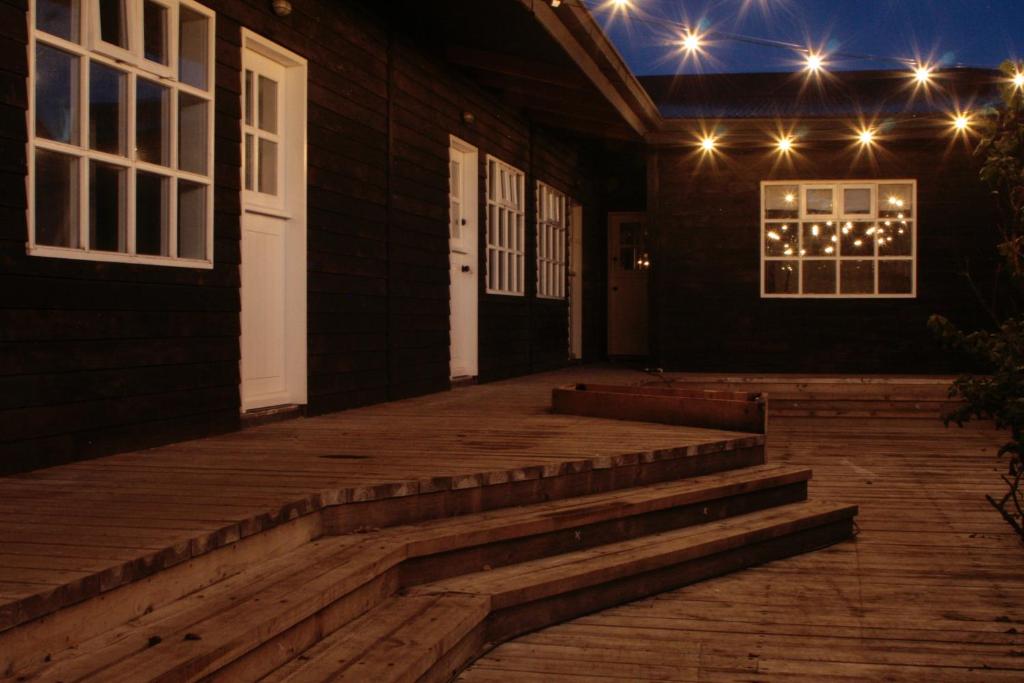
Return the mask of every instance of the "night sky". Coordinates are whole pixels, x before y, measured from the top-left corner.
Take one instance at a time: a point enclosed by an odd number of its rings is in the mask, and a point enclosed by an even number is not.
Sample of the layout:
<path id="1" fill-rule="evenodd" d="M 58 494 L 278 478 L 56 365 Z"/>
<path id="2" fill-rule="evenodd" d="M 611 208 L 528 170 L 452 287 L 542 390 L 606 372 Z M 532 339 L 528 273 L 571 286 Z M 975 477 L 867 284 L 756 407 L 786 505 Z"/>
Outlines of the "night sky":
<path id="1" fill-rule="evenodd" d="M 1024 0 L 630 0 L 634 10 L 613 15 L 607 10 L 608 0 L 584 0 L 637 75 L 705 72 L 789 71 L 801 68 L 801 56 L 793 51 L 728 40 L 714 41 L 699 60 L 684 60 L 678 46 L 678 34 L 656 21 L 666 18 L 689 26 L 701 21 L 705 31 L 722 31 L 762 39 L 795 43 L 830 52 L 921 60 L 934 65 L 994 67 L 1009 58 L 1024 60 Z M 828 66 L 831 70 L 897 68 L 899 64 L 879 60 L 833 59 Z"/>

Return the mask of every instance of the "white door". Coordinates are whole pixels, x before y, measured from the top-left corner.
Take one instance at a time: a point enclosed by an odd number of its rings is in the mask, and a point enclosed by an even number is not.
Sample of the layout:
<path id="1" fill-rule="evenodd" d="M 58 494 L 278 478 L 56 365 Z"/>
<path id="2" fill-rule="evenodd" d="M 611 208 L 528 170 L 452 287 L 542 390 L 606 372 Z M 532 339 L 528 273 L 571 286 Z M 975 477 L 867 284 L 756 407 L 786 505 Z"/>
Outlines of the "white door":
<path id="1" fill-rule="evenodd" d="M 647 234 L 643 214 L 633 213 L 611 213 L 609 217 L 609 274 L 608 356 L 644 356 L 648 354 L 648 271 L 650 267 L 650 256 L 647 245 Z"/>
<path id="2" fill-rule="evenodd" d="M 581 204 L 572 201 L 569 226 L 570 236 L 569 292 L 570 304 L 569 308 L 570 340 L 570 359 L 577 360 L 582 358 L 583 312 L 583 214 Z"/>
<path id="3" fill-rule="evenodd" d="M 450 147 L 449 179 L 450 191 L 450 374 L 452 378 L 468 378 L 477 376 L 478 285 L 477 263 L 478 229 L 478 158 L 477 149 L 453 136 Z"/>
<path id="4" fill-rule="evenodd" d="M 305 61 L 247 32 L 243 60 L 243 169 L 241 259 L 241 393 L 243 410 L 306 402 L 306 254 L 305 175 L 306 81 Z"/>

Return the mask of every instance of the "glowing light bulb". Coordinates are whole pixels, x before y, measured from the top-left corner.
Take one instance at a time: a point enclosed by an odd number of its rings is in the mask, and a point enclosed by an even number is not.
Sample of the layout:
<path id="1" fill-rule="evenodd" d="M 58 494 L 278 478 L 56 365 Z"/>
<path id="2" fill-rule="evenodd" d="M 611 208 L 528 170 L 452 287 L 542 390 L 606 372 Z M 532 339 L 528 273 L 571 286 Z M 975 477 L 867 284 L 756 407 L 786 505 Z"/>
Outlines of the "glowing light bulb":
<path id="1" fill-rule="evenodd" d="M 855 239 L 854 241 L 854 245 L 860 247 L 858 246 L 862 246 L 863 243 L 861 239 Z"/>
<path id="2" fill-rule="evenodd" d="M 824 57 L 819 53 L 808 51 L 806 58 L 805 70 L 812 74 L 816 74 L 823 70 L 825 65 Z"/>
<path id="3" fill-rule="evenodd" d="M 834 253 L 834 247 L 830 246 L 825 247 L 824 252 L 826 254 L 830 254 Z"/>
<path id="4" fill-rule="evenodd" d="M 820 227 L 816 224 L 811 226 L 811 234 L 815 237 L 819 236 L 820 232 Z"/>
<path id="5" fill-rule="evenodd" d="M 1024 89 L 1024 71 L 1017 69 L 1015 73 L 1011 79 L 1011 82 L 1016 89 Z"/>
<path id="6" fill-rule="evenodd" d="M 611 0 L 611 4 L 618 9 L 628 9 L 631 5 L 631 0 Z"/>
<path id="7" fill-rule="evenodd" d="M 961 132 L 967 131 L 971 123 L 971 118 L 969 114 L 963 113 L 958 113 L 953 119 L 953 126 L 956 131 Z"/>
<path id="8" fill-rule="evenodd" d="M 781 239 L 781 237 L 777 232 L 773 231 L 769 231 L 767 234 L 768 238 L 774 241 L 777 241 Z"/>
<path id="9" fill-rule="evenodd" d="M 927 65 L 919 64 L 914 70 L 914 80 L 921 85 L 926 85 L 931 81 L 933 69 Z"/>
<path id="10" fill-rule="evenodd" d="M 869 128 L 863 128 L 857 132 L 857 137 L 861 145 L 868 146 L 874 143 L 875 139 L 875 133 L 873 129 Z"/>
<path id="11" fill-rule="evenodd" d="M 788 136 L 783 136 L 785 137 L 780 137 L 777 141 L 777 148 L 779 152 L 784 154 L 792 151 L 794 143 L 792 137 Z"/>
<path id="12" fill-rule="evenodd" d="M 702 52 L 704 43 L 703 35 L 696 31 L 688 30 L 684 35 L 681 44 L 684 51 L 691 55 L 697 53 Z"/>
<path id="13" fill-rule="evenodd" d="M 714 151 L 716 147 L 717 141 L 715 137 L 710 135 L 706 135 L 701 138 L 700 143 L 702 150 L 706 153 L 710 153 Z"/>
<path id="14" fill-rule="evenodd" d="M 792 204 L 795 200 L 795 195 L 792 193 L 787 193 L 784 197 L 784 202 Z"/>
<path id="15" fill-rule="evenodd" d="M 794 253 L 793 252 L 792 248 L 787 247 L 783 252 L 785 256 L 790 256 Z"/>

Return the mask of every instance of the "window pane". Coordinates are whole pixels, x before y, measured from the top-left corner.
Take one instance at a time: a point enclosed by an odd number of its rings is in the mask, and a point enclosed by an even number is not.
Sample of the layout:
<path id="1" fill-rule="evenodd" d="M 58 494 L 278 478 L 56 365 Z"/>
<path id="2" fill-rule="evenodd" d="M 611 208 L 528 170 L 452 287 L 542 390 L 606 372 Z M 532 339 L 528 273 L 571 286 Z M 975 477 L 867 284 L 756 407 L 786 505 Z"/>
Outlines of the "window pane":
<path id="1" fill-rule="evenodd" d="M 90 113 L 89 118 L 90 148 L 104 152 L 122 155 L 126 155 L 126 118 L 124 114 L 126 98 L 127 77 L 125 73 L 94 61 L 90 65 Z"/>
<path id="2" fill-rule="evenodd" d="M 267 132 L 276 133 L 278 124 L 278 86 L 277 82 L 261 75 L 259 79 L 258 96 L 258 109 L 259 127 Z"/>
<path id="3" fill-rule="evenodd" d="M 136 251 L 140 254 L 168 256 L 169 252 L 169 192 L 170 182 L 169 178 L 155 174 L 139 171 L 136 177 Z"/>
<path id="4" fill-rule="evenodd" d="M 909 184 L 889 184 L 879 186 L 879 216 L 883 218 L 910 219 L 913 215 L 913 186 Z"/>
<path id="5" fill-rule="evenodd" d="M 913 234 L 912 223 L 908 221 L 891 221 L 887 220 L 880 223 L 879 238 L 879 256 L 910 256 L 913 252 Z"/>
<path id="6" fill-rule="evenodd" d="M 769 256 L 791 256 L 796 255 L 798 248 L 797 223 L 767 223 L 765 231 L 765 254 Z"/>
<path id="7" fill-rule="evenodd" d="M 77 158 L 37 148 L 35 152 L 35 240 L 36 244 L 77 248 L 79 244 L 79 204 L 78 200 L 79 182 L 79 163 Z"/>
<path id="8" fill-rule="evenodd" d="M 38 29 L 73 42 L 78 42 L 79 12 L 79 5 L 78 0 L 36 0 L 36 24 Z"/>
<path id="9" fill-rule="evenodd" d="M 773 185 L 765 187 L 765 219 L 795 218 L 799 216 L 799 188 L 795 185 Z"/>
<path id="10" fill-rule="evenodd" d="M 875 290 L 874 285 L 874 260 L 845 260 L 841 262 L 840 285 L 842 294 L 873 294 Z"/>
<path id="11" fill-rule="evenodd" d="M 846 222 L 842 224 L 840 243 L 842 256 L 873 256 L 875 235 L 878 229 L 877 223 L 872 222 Z"/>
<path id="12" fill-rule="evenodd" d="M 206 259 L 206 198 L 207 190 L 206 186 L 183 180 L 178 180 L 178 256 L 182 258 Z"/>
<path id="13" fill-rule="evenodd" d="M 140 77 L 137 81 L 137 98 L 136 147 L 139 160 L 166 166 L 170 166 L 170 127 L 169 118 L 171 93 L 170 89 Z"/>
<path id="14" fill-rule="evenodd" d="M 245 190 L 254 190 L 253 181 L 254 149 L 254 139 L 252 134 L 245 134 L 245 161 Z"/>
<path id="15" fill-rule="evenodd" d="M 209 23 L 206 17 L 181 5 L 180 10 L 179 73 L 179 80 L 185 83 L 201 89 L 207 89 Z"/>
<path id="16" fill-rule="evenodd" d="M 898 260 L 892 261 L 884 260 L 879 262 L 879 293 L 886 294 L 912 294 L 912 260 Z"/>
<path id="17" fill-rule="evenodd" d="M 168 45 L 168 11 L 166 7 L 151 0 L 145 0 L 143 4 L 143 47 L 145 59 L 157 63 L 165 65 L 169 64 Z"/>
<path id="18" fill-rule="evenodd" d="M 871 188 L 849 188 L 843 190 L 844 200 L 844 213 L 848 215 L 863 215 L 870 216 L 872 213 L 871 198 Z"/>
<path id="19" fill-rule="evenodd" d="M 838 238 L 836 234 L 837 224 L 833 221 L 819 221 L 817 222 L 804 222 L 801 227 L 802 231 L 802 255 L 811 256 L 836 256 Z"/>
<path id="20" fill-rule="evenodd" d="M 800 263 L 796 261 L 765 261 L 765 293 L 770 294 L 797 294 L 799 290 L 798 285 L 799 281 Z"/>
<path id="21" fill-rule="evenodd" d="M 253 125 L 253 99 L 254 75 L 251 70 L 245 70 L 245 84 L 244 82 L 245 95 L 244 116 L 246 125 Z"/>
<path id="22" fill-rule="evenodd" d="M 802 263 L 803 275 L 803 294 L 836 294 L 836 260 L 807 260 Z"/>
<path id="23" fill-rule="evenodd" d="M 807 204 L 806 211 L 806 215 L 832 215 L 834 212 L 834 203 L 833 190 L 830 188 L 808 188 L 806 192 L 806 200 Z"/>
<path id="24" fill-rule="evenodd" d="M 259 192 L 275 196 L 278 192 L 278 147 L 277 143 L 261 138 L 259 142 L 258 176 Z"/>
<path id="25" fill-rule="evenodd" d="M 36 47 L 36 92 L 35 123 L 37 136 L 71 144 L 78 144 L 78 73 L 79 65 L 78 58 L 66 52 L 40 44 Z"/>
<path id="26" fill-rule="evenodd" d="M 89 195 L 90 199 L 89 220 L 90 248 L 94 250 L 123 252 L 127 252 L 126 235 L 126 190 L 127 170 L 122 167 L 95 161 L 90 163 L 90 176 Z"/>
<path id="27" fill-rule="evenodd" d="M 205 175 L 207 171 L 207 121 L 208 101 L 179 91 L 179 169 Z"/>
<path id="28" fill-rule="evenodd" d="M 100 37 L 102 41 L 125 49 L 129 49 L 128 40 L 127 22 L 125 0 L 98 0 L 99 6 Z"/>

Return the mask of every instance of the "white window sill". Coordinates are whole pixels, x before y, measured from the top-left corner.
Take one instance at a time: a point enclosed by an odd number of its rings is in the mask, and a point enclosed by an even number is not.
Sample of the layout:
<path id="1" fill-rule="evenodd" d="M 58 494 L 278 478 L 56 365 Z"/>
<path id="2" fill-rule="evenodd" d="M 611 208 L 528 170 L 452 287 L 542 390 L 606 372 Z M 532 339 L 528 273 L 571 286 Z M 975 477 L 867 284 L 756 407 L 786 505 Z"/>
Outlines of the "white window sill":
<path id="1" fill-rule="evenodd" d="M 147 255 L 136 255 L 121 253 L 36 245 L 27 247 L 27 253 L 31 256 L 100 262 L 107 262 L 203 269 L 209 270 L 213 268 L 212 260 L 189 259 Z"/>

